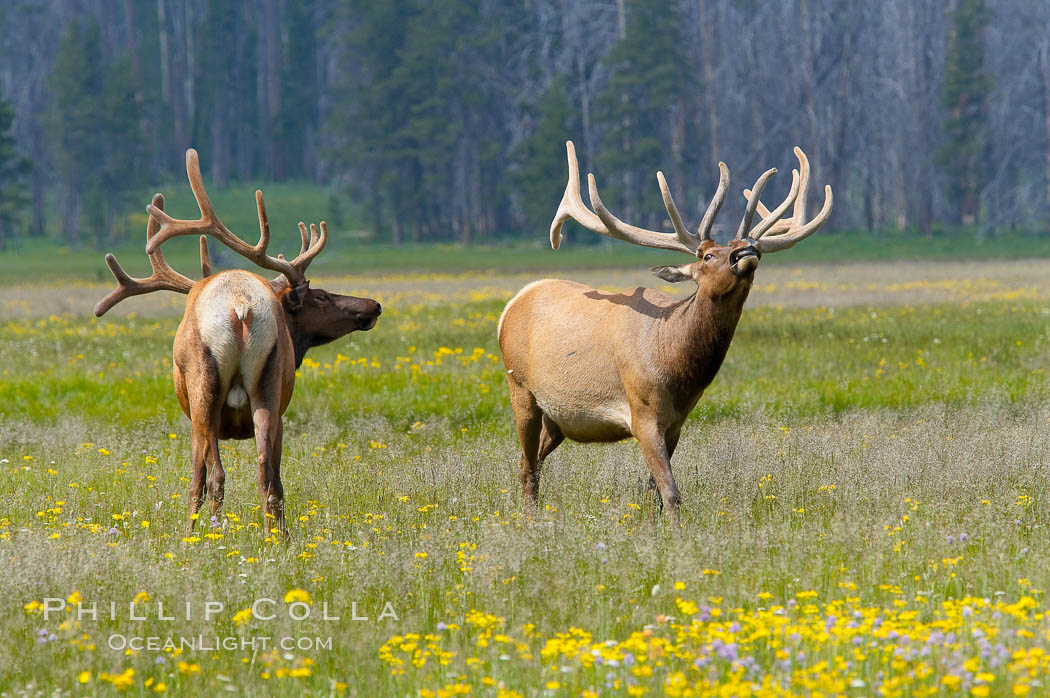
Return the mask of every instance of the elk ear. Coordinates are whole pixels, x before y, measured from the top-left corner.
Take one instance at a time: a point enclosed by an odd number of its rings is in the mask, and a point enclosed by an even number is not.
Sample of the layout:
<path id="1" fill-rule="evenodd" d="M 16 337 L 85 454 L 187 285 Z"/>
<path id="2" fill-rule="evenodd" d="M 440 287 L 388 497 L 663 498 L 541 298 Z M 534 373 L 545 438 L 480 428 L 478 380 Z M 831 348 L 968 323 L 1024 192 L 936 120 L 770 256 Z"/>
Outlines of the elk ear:
<path id="1" fill-rule="evenodd" d="M 660 266 L 650 268 L 650 272 L 659 278 L 672 283 L 676 283 L 692 279 L 691 269 L 692 263 L 675 266 Z"/>
<path id="2" fill-rule="evenodd" d="M 291 288 L 281 298 L 283 307 L 288 312 L 295 313 L 302 309 L 303 300 L 309 288 L 308 284 L 303 284 L 299 286 Z"/>

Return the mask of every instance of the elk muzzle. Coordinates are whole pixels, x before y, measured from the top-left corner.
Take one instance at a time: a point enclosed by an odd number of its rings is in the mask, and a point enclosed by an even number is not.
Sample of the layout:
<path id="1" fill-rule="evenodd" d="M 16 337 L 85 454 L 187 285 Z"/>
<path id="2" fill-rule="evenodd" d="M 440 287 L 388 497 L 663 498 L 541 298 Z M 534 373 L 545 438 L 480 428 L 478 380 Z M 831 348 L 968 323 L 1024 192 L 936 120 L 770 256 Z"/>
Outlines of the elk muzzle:
<path id="1" fill-rule="evenodd" d="M 356 324 L 355 330 L 366 331 L 371 329 L 377 324 L 378 318 L 382 312 L 382 305 L 373 299 L 348 296 L 340 296 L 335 298 L 337 304 Z"/>
<path id="2" fill-rule="evenodd" d="M 743 276 L 754 271 L 757 267 L 761 254 L 759 248 L 753 244 L 748 244 L 732 251 L 730 255 L 731 266 L 734 274 L 738 276 Z"/>

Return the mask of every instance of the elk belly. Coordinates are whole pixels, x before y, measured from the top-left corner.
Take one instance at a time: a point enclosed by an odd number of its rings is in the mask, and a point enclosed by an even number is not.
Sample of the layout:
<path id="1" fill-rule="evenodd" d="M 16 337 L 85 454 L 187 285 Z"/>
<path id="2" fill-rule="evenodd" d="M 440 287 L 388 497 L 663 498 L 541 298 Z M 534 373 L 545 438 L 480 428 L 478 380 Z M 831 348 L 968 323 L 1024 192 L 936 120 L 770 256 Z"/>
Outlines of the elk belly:
<path id="1" fill-rule="evenodd" d="M 570 400 L 551 400 L 537 394 L 536 401 L 541 410 L 557 424 L 567 438 L 582 442 L 605 442 L 622 440 L 631 436 L 631 410 L 626 401 L 617 399 L 574 403 Z"/>

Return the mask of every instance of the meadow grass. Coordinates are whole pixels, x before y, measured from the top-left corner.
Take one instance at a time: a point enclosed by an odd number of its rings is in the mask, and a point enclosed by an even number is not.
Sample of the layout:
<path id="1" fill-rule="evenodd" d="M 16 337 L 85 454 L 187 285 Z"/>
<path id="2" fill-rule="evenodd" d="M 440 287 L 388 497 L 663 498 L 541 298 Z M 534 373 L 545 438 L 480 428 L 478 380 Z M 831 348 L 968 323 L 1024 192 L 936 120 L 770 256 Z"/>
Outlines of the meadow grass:
<path id="1" fill-rule="evenodd" d="M 1045 695 L 1050 663 L 1043 591 L 1048 586 L 1047 505 L 1049 301 L 1012 292 L 991 301 L 958 279 L 953 303 L 787 307 L 757 300 L 747 308 L 725 365 L 684 430 L 673 467 L 685 501 L 680 533 L 645 499 L 646 470 L 634 442 L 603 446 L 566 444 L 551 456 L 542 475 L 540 510 L 531 521 L 521 509 L 517 443 L 495 340 L 496 319 L 510 291 L 488 278 L 486 289 L 390 304 L 376 329 L 312 351 L 300 371 L 286 425 L 283 466 L 291 534 L 283 539 L 263 532 L 251 442 L 223 443 L 227 503 L 213 522 L 204 513 L 193 536 L 185 532 L 190 438 L 170 385 L 170 345 L 178 320 L 171 309 L 101 319 L 35 312 L 0 323 L 0 564 L 8 579 L 0 621 L 0 691 L 12 694 L 132 692 L 396 695 Z M 114 635 L 331 638 L 332 648 L 116 652 L 107 646 Z M 277 619 L 262 620 L 245 611 L 260 597 L 276 600 Z M 99 618 L 76 621 L 75 602 L 99 605 Z M 43 617 L 45 598 L 72 599 L 66 609 Z M 202 619 L 204 601 L 222 601 L 225 608 L 206 623 Z M 310 600 L 307 620 L 289 619 L 294 603 Z M 884 283 L 915 284 L 914 271 Z M 378 619 L 388 601 L 397 618 Z M 129 603 L 147 620 L 130 620 Z M 159 603 L 174 620 L 159 620 Z"/>

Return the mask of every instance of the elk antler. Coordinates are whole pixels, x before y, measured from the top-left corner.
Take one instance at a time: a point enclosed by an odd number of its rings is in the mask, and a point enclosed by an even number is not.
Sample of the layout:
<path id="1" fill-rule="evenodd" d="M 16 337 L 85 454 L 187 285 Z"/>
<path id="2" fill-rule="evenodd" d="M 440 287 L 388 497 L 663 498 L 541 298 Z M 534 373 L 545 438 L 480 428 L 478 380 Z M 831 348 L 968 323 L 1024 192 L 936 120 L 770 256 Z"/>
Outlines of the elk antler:
<path id="1" fill-rule="evenodd" d="M 147 252 L 151 253 L 167 240 L 177 236 L 196 234 L 210 235 L 234 251 L 262 268 L 278 272 L 284 276 L 293 287 L 306 283 L 304 272 L 309 263 L 323 248 L 327 240 L 326 227 L 322 224 L 322 233 L 319 240 L 314 240 L 290 263 L 283 256 L 273 257 L 266 253 L 270 238 L 269 224 L 261 191 L 256 190 L 256 199 L 260 228 L 260 237 L 257 244 L 251 245 L 235 235 L 223 225 L 217 216 L 203 185 L 197 151 L 188 148 L 186 155 L 187 176 L 202 216 L 196 220 L 183 220 L 175 219 L 153 206 L 148 207 L 149 213 L 160 221 L 160 230 L 147 244 Z"/>
<path id="2" fill-rule="evenodd" d="M 561 240 L 561 229 L 564 222 L 570 219 L 597 233 L 643 246 L 676 251 L 697 255 L 703 242 L 711 239 L 711 229 L 715 219 L 725 200 L 729 185 L 729 171 L 725 163 L 719 162 L 720 176 L 719 184 L 695 234 L 687 230 L 671 195 L 662 172 L 656 172 L 664 203 L 675 233 L 664 233 L 636 227 L 619 220 L 605 208 L 598 194 L 594 176 L 588 173 L 589 194 L 593 212 L 586 207 L 581 198 L 578 164 L 573 143 L 566 141 L 569 172 L 566 189 L 550 228 L 551 247 L 558 250 Z M 756 196 L 748 205 L 737 231 L 737 240 L 746 236 L 757 240 L 777 224 L 779 218 L 796 200 L 800 186 L 799 172 L 793 171 L 792 187 L 785 201 L 771 213 L 763 207 Z M 763 173 L 755 183 L 754 190 L 760 193 L 776 170 L 770 169 Z M 752 230 L 751 226 L 756 209 L 765 217 Z M 776 251 L 760 245 L 762 251 Z M 815 229 L 806 231 L 806 235 L 813 233 Z"/>
<path id="3" fill-rule="evenodd" d="M 558 250 L 561 240 L 561 229 L 564 222 L 570 219 L 597 233 L 643 246 L 695 254 L 700 244 L 698 237 L 686 230 L 668 189 L 662 173 L 658 173 L 658 179 L 665 204 L 675 230 L 674 234 L 651 231 L 624 223 L 611 214 L 601 202 L 593 175 L 588 173 L 589 195 L 594 212 L 587 209 L 581 198 L 578 163 L 572 141 L 566 141 L 569 171 L 568 180 L 564 195 L 551 225 L 550 236 L 552 247 Z"/>
<path id="4" fill-rule="evenodd" d="M 128 297 L 144 294 L 159 290 L 169 290 L 184 294 L 189 293 L 194 281 L 174 270 L 167 263 L 160 248 L 156 248 L 148 254 L 153 273 L 149 278 L 134 278 L 127 274 L 118 262 L 113 254 L 107 254 L 105 260 L 118 283 L 118 288 L 113 290 L 97 303 L 94 309 L 95 316 L 100 317 L 116 304 Z M 160 225 L 155 216 L 151 215 L 146 229 L 147 247 L 160 230 Z M 164 196 L 158 192 L 153 198 L 151 210 L 162 211 L 164 204 Z M 202 245 L 202 255 L 206 255 L 206 250 Z M 202 256 L 202 266 L 206 258 Z"/>
<path id="5" fill-rule="evenodd" d="M 318 234 L 318 226 L 314 224 L 309 225 L 309 237 L 305 224 L 300 221 L 298 225 L 302 242 L 300 252 L 291 264 L 305 274 L 306 270 L 311 262 L 324 248 L 328 239 L 327 225 L 325 221 L 320 221 L 320 234 Z"/>
<path id="6" fill-rule="evenodd" d="M 788 200 L 771 213 L 760 201 L 761 189 L 756 182 L 755 191 L 745 189 L 743 193 L 748 202 L 748 210 L 755 208 L 765 219 L 751 232 L 751 237 L 758 241 L 762 252 L 774 252 L 790 248 L 798 242 L 820 229 L 830 216 L 833 204 L 833 195 L 830 185 L 825 186 L 825 202 L 817 216 L 807 223 L 806 219 L 806 200 L 810 171 L 809 160 L 800 147 L 795 147 L 793 151 L 800 163 L 800 173 L 793 171 L 795 178 L 792 189 L 794 193 L 797 185 L 797 196 L 788 198 L 794 200 L 793 214 L 791 220 L 780 220 L 789 205 Z"/>

